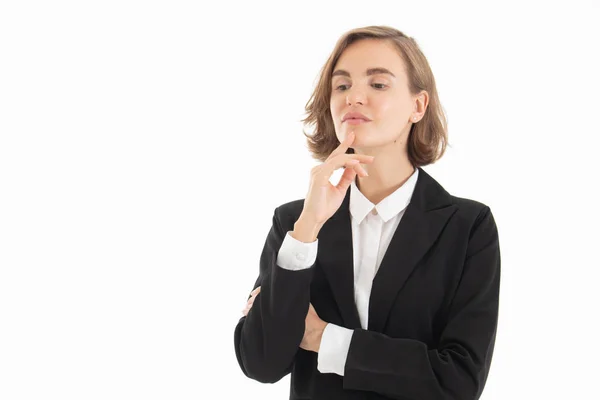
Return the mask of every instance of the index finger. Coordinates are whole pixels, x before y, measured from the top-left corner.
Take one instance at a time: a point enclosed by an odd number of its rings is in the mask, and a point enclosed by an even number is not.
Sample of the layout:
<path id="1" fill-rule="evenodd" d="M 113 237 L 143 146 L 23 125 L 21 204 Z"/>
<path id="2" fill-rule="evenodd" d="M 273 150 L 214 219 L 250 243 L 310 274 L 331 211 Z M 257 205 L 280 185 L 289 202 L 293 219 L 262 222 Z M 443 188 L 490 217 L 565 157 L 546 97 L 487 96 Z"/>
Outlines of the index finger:
<path id="1" fill-rule="evenodd" d="M 354 131 L 350 131 L 346 136 L 345 138 L 336 149 L 332 152 L 328 158 L 328 159 L 336 156 L 340 154 L 344 154 L 348 149 L 353 142 L 354 140 L 355 134 L 354 136 Z"/>

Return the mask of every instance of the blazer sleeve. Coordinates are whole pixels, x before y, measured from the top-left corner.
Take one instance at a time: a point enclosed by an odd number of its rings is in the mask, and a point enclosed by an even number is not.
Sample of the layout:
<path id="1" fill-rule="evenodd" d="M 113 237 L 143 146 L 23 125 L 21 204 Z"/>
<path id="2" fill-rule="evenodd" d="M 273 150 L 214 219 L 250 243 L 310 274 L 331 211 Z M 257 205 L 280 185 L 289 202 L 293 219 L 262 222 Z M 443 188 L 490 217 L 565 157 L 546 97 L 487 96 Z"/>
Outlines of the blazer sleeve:
<path id="1" fill-rule="evenodd" d="M 482 393 L 491 363 L 496 334 L 499 302 L 500 270 L 500 254 L 498 232 L 493 216 L 489 208 L 485 207 L 476 219 L 469 242 L 461 279 L 450 307 L 448 319 L 439 341 L 437 348 L 429 348 L 425 343 L 410 339 L 392 338 L 380 333 L 358 329 L 354 332 L 347 359 L 343 381 L 344 388 L 377 392 L 394 399 L 432 399 L 449 400 L 478 399 Z"/>
<path id="2" fill-rule="evenodd" d="M 309 308 L 310 296 L 310 285 L 314 269 L 314 265 L 309 268 L 295 271 L 282 268 L 277 265 L 277 256 L 287 230 L 282 227 L 279 207 L 274 213 L 272 225 L 265 242 L 260 259 L 259 276 L 253 288 L 261 286 L 261 291 L 256 297 L 248 314 L 240 319 L 235 329 L 234 343 L 237 360 L 244 374 L 250 378 L 265 383 L 275 383 L 288 374 L 291 370 L 294 359 L 304 334 L 306 316 Z"/>

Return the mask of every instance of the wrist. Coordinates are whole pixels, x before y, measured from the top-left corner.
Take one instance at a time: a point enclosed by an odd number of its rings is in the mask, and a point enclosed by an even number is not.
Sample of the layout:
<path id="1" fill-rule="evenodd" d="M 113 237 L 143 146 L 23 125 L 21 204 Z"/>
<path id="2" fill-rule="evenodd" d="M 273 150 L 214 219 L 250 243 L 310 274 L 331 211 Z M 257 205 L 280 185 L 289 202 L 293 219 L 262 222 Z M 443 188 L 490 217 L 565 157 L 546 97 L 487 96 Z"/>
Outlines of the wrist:
<path id="1" fill-rule="evenodd" d="M 311 243 L 316 241 L 319 232 L 322 226 L 322 224 L 312 221 L 301 215 L 294 225 L 294 228 L 291 234 L 295 239 L 305 243 Z"/>
<path id="2" fill-rule="evenodd" d="M 320 348 L 324 331 L 328 323 L 324 322 L 319 330 L 317 331 L 316 336 L 316 352 L 318 353 L 320 350 Z"/>

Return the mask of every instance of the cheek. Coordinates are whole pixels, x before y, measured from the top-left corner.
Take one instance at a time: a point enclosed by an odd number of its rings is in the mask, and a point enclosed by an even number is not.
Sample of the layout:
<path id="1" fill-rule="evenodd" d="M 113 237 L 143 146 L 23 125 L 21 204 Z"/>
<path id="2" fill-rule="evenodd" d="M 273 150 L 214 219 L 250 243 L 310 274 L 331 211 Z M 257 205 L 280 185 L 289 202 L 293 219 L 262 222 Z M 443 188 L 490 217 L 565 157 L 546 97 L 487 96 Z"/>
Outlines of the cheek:
<path id="1" fill-rule="evenodd" d="M 388 95 L 380 96 L 373 101 L 377 103 L 376 104 L 377 109 L 384 113 L 389 113 L 391 110 L 396 109 L 400 106 L 400 103 L 396 97 L 390 94 Z"/>
<path id="2" fill-rule="evenodd" d="M 373 105 L 373 109 L 375 114 L 374 116 L 378 122 L 378 125 L 384 126 L 392 123 L 395 119 L 395 111 L 393 106 L 389 102 L 382 99 L 380 99 Z"/>
<path id="3" fill-rule="evenodd" d="M 336 129 L 341 125 L 341 120 L 342 114 L 344 110 L 345 105 L 343 101 L 341 102 L 335 99 L 331 99 L 333 100 L 330 103 L 330 110 L 334 125 Z"/>
<path id="4" fill-rule="evenodd" d="M 406 113 L 405 110 L 407 105 L 395 98 L 381 98 L 377 100 L 375 105 L 374 103 L 374 108 L 376 111 L 376 116 L 382 124 L 398 124 L 399 121 L 402 121 Z"/>
<path id="5" fill-rule="evenodd" d="M 344 108 L 344 102 L 339 99 L 335 97 L 331 99 L 330 104 L 330 108 L 332 116 L 335 119 L 333 120 L 341 118 L 341 114 Z"/>

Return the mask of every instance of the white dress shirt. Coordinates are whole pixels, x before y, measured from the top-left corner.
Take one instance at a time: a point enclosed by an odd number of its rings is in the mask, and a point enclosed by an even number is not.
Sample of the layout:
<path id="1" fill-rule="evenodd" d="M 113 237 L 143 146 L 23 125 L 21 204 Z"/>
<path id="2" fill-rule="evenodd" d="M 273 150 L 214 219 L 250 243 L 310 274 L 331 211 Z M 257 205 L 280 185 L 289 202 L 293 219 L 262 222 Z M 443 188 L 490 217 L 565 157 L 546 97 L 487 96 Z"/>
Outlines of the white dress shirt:
<path id="1" fill-rule="evenodd" d="M 351 216 L 353 256 L 355 300 L 362 328 L 367 330 L 369 304 L 372 282 L 398 225 L 411 198 L 418 178 L 418 168 L 403 185 L 376 205 L 370 202 L 360 191 L 354 182 L 351 185 L 349 207 Z M 318 370 L 322 373 L 334 373 L 343 376 L 346 360 L 354 330 L 329 323 L 324 330 L 318 355 Z M 282 269 L 299 270 L 307 268 L 314 264 L 317 255 L 318 239 L 311 243 L 300 242 L 292 237 L 288 231 L 278 254 L 277 263 Z"/>

